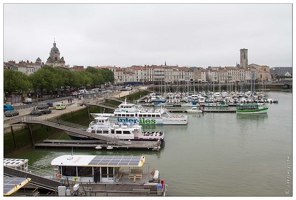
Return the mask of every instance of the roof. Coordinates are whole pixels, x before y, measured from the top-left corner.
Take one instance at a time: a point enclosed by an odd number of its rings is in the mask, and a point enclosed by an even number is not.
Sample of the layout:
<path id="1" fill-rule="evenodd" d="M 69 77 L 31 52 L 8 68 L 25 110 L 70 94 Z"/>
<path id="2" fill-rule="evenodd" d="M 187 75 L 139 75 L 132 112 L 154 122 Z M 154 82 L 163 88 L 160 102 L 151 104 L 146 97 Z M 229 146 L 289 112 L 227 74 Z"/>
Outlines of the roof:
<path id="1" fill-rule="evenodd" d="M 51 165 L 56 166 L 82 166 L 103 167 L 142 167 L 145 161 L 145 157 L 143 156 L 111 156 L 105 155 L 107 156 L 89 155 L 64 155 L 56 158 L 52 160 Z"/>
<path id="2" fill-rule="evenodd" d="M 4 191 L 4 196 L 9 196 L 14 193 L 16 192 L 25 185 L 30 182 L 31 179 L 29 178 L 12 177 L 11 177 L 4 177 L 4 185 L 3 183 Z"/>
<path id="3" fill-rule="evenodd" d="M 24 165 L 26 163 L 28 163 L 28 159 L 24 159 L 10 158 L 4 158 L 4 161 L 3 165 L 9 167 L 16 167 Z"/>

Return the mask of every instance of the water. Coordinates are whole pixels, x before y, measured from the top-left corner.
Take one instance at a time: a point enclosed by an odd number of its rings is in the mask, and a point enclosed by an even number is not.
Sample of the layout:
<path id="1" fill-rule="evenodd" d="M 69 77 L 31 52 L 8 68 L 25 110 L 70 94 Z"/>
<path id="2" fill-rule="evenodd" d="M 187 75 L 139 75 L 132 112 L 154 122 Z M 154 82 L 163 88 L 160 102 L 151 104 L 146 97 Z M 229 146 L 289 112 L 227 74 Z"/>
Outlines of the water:
<path id="1" fill-rule="evenodd" d="M 118 151 L 84 150 L 78 149 L 73 151 L 76 154 L 119 155 L 139 155 L 144 154 L 146 157 L 146 162 L 156 169 L 160 170 L 161 178 L 163 178 L 168 185 L 168 196 L 245 196 L 249 197 L 258 196 L 292 196 L 292 158 L 293 154 L 292 149 L 292 119 L 293 115 L 292 108 L 292 93 L 276 92 L 267 92 L 268 98 L 275 98 L 279 100 L 279 104 L 268 104 L 269 108 L 267 115 L 248 115 L 240 116 L 234 113 L 220 113 L 188 114 L 189 118 L 189 124 L 177 126 L 162 126 L 166 135 L 166 145 L 160 152 L 140 151 Z M 51 160 L 58 155 L 70 154 L 72 150 L 66 149 L 36 149 L 32 148 L 9 156 L 20 158 L 28 158 L 31 165 L 38 167 L 49 167 Z"/>

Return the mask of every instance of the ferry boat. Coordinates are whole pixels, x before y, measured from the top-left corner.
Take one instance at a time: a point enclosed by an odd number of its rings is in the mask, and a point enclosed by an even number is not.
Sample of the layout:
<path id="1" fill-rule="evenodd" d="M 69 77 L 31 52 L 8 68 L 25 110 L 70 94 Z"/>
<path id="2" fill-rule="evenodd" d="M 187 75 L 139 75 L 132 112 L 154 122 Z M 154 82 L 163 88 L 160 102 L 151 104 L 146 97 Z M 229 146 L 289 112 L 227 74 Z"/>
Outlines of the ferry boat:
<path id="1" fill-rule="evenodd" d="M 173 114 L 171 113 L 166 109 L 162 107 L 156 109 L 154 108 L 145 108 L 140 105 L 138 105 L 131 103 L 127 103 L 126 100 L 118 106 L 119 107 L 114 110 L 114 113 L 91 113 L 91 114 L 94 118 L 100 116 L 105 116 L 110 117 L 110 120 L 114 121 L 112 122 L 131 123 L 143 125 L 185 125 L 188 123 L 188 119 L 187 115 L 181 114 Z"/>
<path id="2" fill-rule="evenodd" d="M 268 109 L 268 107 L 263 103 L 252 103 L 248 104 L 248 103 L 246 104 L 237 104 L 236 109 L 236 113 L 239 114 L 266 114 Z"/>
<path id="3" fill-rule="evenodd" d="M 93 187 L 100 187 L 100 185 L 106 187 L 106 184 L 110 185 L 114 185 L 114 190 L 119 193 L 116 188 L 133 191 L 135 188 L 149 190 L 150 196 L 153 191 L 159 195 L 165 196 L 167 189 L 164 179 L 160 179 L 160 171 L 150 168 L 150 164 L 144 166 L 145 162 L 145 156 L 125 156 L 93 155 L 62 155 L 52 160 L 51 164 L 56 175 L 56 179 L 66 180 L 97 185 Z M 123 189 L 122 185 L 126 185 Z"/>
<path id="4" fill-rule="evenodd" d="M 111 123 L 109 119 L 109 117 L 95 117 L 94 121 L 90 122 L 89 127 L 85 131 L 89 133 L 89 137 L 85 136 L 75 133 L 67 131 L 67 133 L 71 139 L 77 140 L 86 139 L 91 139 L 92 134 L 100 135 L 112 138 L 114 138 L 122 140 L 133 141 L 160 141 L 162 145 L 163 143 L 164 145 L 164 131 L 157 130 L 151 131 L 143 131 L 141 125 L 137 124 L 125 123 L 126 124 L 120 123 Z"/>

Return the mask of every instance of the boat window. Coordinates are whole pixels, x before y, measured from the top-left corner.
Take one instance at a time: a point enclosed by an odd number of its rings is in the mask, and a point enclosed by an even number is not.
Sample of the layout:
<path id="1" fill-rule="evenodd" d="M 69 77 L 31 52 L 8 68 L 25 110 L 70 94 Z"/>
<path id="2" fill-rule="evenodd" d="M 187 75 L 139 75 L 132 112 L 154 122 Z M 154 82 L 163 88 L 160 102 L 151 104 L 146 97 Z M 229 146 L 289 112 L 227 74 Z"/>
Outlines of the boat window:
<path id="1" fill-rule="evenodd" d="M 114 134 L 115 130 L 114 132 L 114 129 L 111 129 L 111 134 Z"/>
<path id="2" fill-rule="evenodd" d="M 107 178 L 107 167 L 102 167 L 101 169 L 102 173 L 101 171 L 102 174 L 102 177 L 105 178 Z"/>
<path id="3" fill-rule="evenodd" d="M 114 175 L 113 171 L 113 167 L 108 167 L 108 169 L 109 177 L 113 177 Z"/>
<path id="4" fill-rule="evenodd" d="M 130 131 L 123 131 L 123 134 L 130 134 Z"/>
<path id="5" fill-rule="evenodd" d="M 78 176 L 82 176 L 91 177 L 92 175 L 92 167 L 78 167 Z"/>
<path id="6" fill-rule="evenodd" d="M 141 114 L 139 114 L 139 117 L 143 117 L 143 115 Z"/>
<path id="7" fill-rule="evenodd" d="M 92 130 L 91 133 L 95 133 L 95 130 Z"/>
<path id="8" fill-rule="evenodd" d="M 103 130 L 103 134 L 108 134 L 110 132 L 107 130 Z"/>
<path id="9" fill-rule="evenodd" d="M 129 114 L 126 114 L 126 117 L 129 117 Z"/>
<path id="10" fill-rule="evenodd" d="M 116 131 L 116 134 L 121 134 L 121 131 Z"/>
<path id="11" fill-rule="evenodd" d="M 149 115 L 148 113 L 147 117 L 151 117 L 150 113 Z"/>
<path id="12" fill-rule="evenodd" d="M 100 134 L 102 133 L 102 130 L 97 130 L 97 133 Z"/>
<path id="13" fill-rule="evenodd" d="M 62 171 L 62 175 L 67 176 L 76 176 L 76 167 L 74 166 L 63 166 Z"/>
<path id="14" fill-rule="evenodd" d="M 147 115 L 145 114 L 143 114 L 143 117 L 147 117 Z"/>

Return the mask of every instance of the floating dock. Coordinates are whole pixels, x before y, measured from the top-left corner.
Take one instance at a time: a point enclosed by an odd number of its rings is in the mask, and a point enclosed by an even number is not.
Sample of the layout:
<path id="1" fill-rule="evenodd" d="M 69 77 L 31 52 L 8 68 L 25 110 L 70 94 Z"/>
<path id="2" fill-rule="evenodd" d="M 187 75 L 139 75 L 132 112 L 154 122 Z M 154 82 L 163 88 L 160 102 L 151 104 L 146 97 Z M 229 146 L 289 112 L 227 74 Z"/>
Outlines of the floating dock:
<path id="1" fill-rule="evenodd" d="M 161 142 L 159 141 L 120 141 L 120 143 L 116 142 L 118 143 L 107 142 L 96 140 L 44 140 L 43 143 L 36 143 L 34 147 L 52 148 L 91 148 L 99 150 L 109 150 L 132 149 L 139 150 L 137 149 L 146 150 L 157 150 L 157 151 L 161 149 Z"/>

